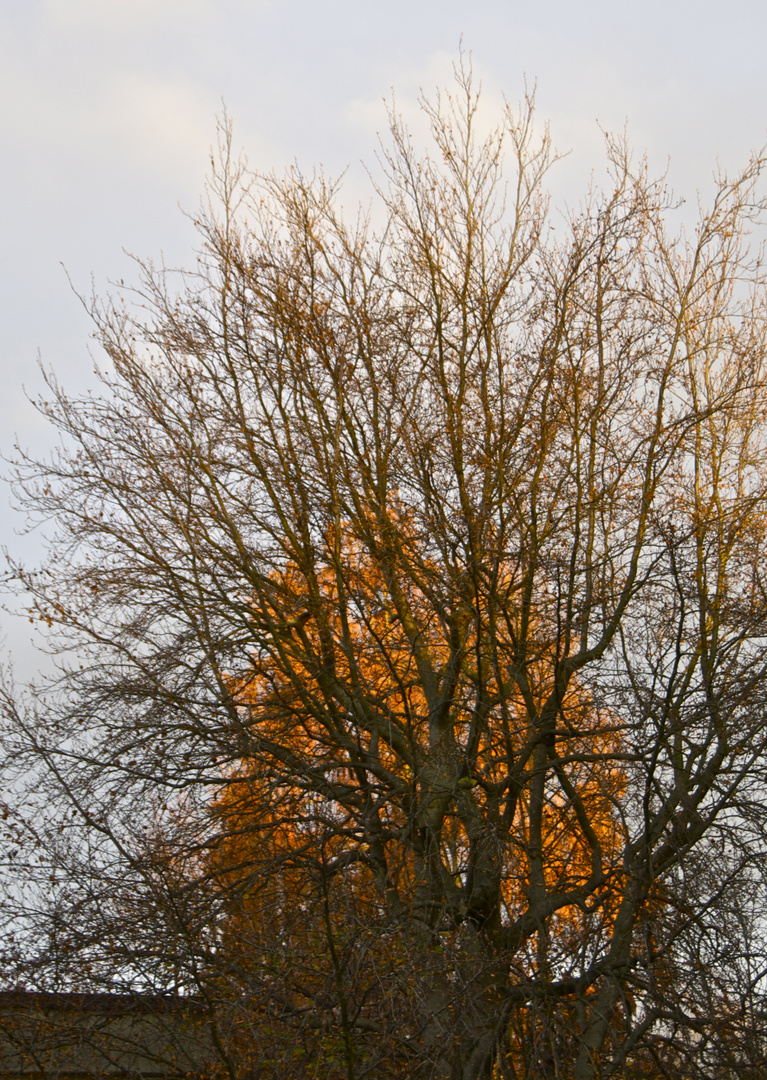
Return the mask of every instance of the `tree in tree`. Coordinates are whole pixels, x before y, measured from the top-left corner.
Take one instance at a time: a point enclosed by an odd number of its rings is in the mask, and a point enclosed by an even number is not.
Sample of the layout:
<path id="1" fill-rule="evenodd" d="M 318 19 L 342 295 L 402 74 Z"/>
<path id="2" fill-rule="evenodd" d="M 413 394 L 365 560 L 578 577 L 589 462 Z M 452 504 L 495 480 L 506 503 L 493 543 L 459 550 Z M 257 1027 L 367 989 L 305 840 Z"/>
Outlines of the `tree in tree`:
<path id="1" fill-rule="evenodd" d="M 765 445 L 761 403 L 765 384 L 764 273 L 747 235 L 764 217 L 758 157 L 734 180 L 723 176 L 692 232 L 672 231 L 675 201 L 618 140 L 608 140 L 610 183 L 550 228 L 543 184 L 552 157 L 547 136 L 537 141 L 530 102 L 482 138 L 470 72 L 459 67 L 455 91 L 425 105 L 433 149 L 420 154 L 395 115 L 376 192 L 378 216 L 345 221 L 336 186 L 321 177 L 259 177 L 233 158 L 226 132 L 200 229 L 198 268 L 177 280 L 147 265 L 134 300 L 92 305 L 97 337 L 109 360 L 102 397 L 73 400 L 54 383 L 45 410 L 66 438 L 56 460 L 18 467 L 28 507 L 56 524 L 49 565 L 37 574 L 17 568 L 32 610 L 72 652 L 59 680 L 23 701 L 7 691 L 6 757 L 31 773 L 50 810 L 34 823 L 44 903 L 18 918 L 46 944 L 15 961 L 43 982 L 56 978 L 87 987 L 104 982 L 196 995 L 208 1004 L 213 1041 L 228 1072 L 312 1067 L 318 1075 L 448 1077 L 737 1076 L 762 1060 L 765 728 Z"/>

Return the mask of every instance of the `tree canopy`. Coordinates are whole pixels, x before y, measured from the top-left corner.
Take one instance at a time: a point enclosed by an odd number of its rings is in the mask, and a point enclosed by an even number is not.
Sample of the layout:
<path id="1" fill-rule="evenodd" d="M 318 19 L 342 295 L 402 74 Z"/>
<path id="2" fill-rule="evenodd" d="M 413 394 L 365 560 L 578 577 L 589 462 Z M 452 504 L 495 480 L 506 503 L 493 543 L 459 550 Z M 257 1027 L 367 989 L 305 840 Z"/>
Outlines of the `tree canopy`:
<path id="1" fill-rule="evenodd" d="M 145 263 L 135 291 L 91 304 L 96 336 L 107 358 L 101 395 L 75 400 L 53 381 L 43 409 L 64 436 L 61 452 L 41 464 L 22 457 L 16 475 L 26 508 L 55 525 L 47 565 L 14 573 L 63 658 L 58 678 L 26 695 L 6 688 L 3 742 L 12 779 L 8 813 L 28 868 L 8 899 L 15 936 L 6 953 L 7 977 L 50 989 L 116 986 L 203 1000 L 223 1075 L 451 1078 L 749 1077 L 763 1067 L 765 794 L 767 623 L 765 584 L 765 279 L 753 234 L 765 216 L 758 155 L 734 179 L 724 176 L 692 229 L 673 228 L 674 198 L 619 139 L 608 139 L 609 180 L 568 213 L 550 220 L 545 185 L 552 150 L 527 101 L 482 134 L 470 70 L 459 65 L 454 89 L 424 104 L 432 144 L 421 151 L 393 112 L 370 213 L 343 215 L 337 186 L 323 177 L 255 175 L 235 156 L 225 127 L 199 226 L 198 265 L 179 276 Z"/>

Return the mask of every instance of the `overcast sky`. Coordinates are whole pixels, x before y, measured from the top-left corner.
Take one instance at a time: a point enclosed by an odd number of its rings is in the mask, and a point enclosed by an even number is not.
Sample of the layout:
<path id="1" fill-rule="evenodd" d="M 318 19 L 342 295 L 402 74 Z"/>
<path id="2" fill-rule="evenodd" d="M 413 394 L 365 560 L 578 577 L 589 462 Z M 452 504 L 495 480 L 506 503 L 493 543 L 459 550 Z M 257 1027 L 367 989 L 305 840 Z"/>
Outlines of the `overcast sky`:
<path id="1" fill-rule="evenodd" d="M 557 148 L 572 151 L 555 182 L 559 194 L 573 199 L 601 158 L 601 129 L 624 129 L 658 172 L 671 160 L 670 177 L 679 194 L 694 201 L 697 189 L 705 193 L 717 161 L 734 171 L 767 136 L 767 4 L 762 0 L 733 0 L 727 5 L 699 0 L 579 0 L 474 0 L 473 4 L 446 0 L 149 0 L 0 0 L 0 202 L 2 206 L 0 448 L 9 453 L 16 436 L 24 445 L 45 445 L 46 433 L 23 393 L 39 393 L 38 356 L 68 385 L 80 389 L 93 382 L 88 323 L 61 265 L 81 291 L 132 274 L 125 251 L 191 264 L 194 232 L 179 208 L 196 209 L 223 100 L 234 121 L 236 138 L 255 167 L 278 170 L 296 160 L 307 169 L 320 162 L 332 173 L 352 165 L 350 190 L 355 193 L 356 162 L 372 160 L 378 132 L 386 126 L 383 100 L 394 88 L 403 110 L 411 110 L 419 91 L 447 81 L 462 38 L 490 99 L 519 99 L 526 79 L 537 82 L 539 115 L 550 121 Z M 0 500 L 0 539 L 15 551 L 35 551 L 34 541 L 20 541 L 5 495 Z M 32 665 L 24 626 L 5 624 L 23 674 Z"/>

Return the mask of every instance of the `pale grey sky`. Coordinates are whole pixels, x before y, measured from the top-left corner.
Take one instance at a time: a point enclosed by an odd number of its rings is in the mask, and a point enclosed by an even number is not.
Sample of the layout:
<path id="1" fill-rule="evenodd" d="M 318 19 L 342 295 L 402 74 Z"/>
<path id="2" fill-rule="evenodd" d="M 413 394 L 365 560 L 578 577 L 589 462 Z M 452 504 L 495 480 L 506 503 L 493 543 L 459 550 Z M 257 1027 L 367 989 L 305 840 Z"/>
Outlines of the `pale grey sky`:
<path id="1" fill-rule="evenodd" d="M 234 120 L 236 137 L 254 166 L 277 170 L 297 159 L 305 168 L 321 162 L 332 172 L 373 156 L 377 132 L 386 125 L 382 100 L 394 86 L 400 106 L 410 111 L 419 91 L 448 80 L 461 37 L 490 98 L 521 96 L 524 75 L 537 82 L 540 117 L 550 120 L 556 145 L 572 152 L 554 185 L 573 199 L 602 154 L 601 128 L 627 130 L 637 150 L 647 149 L 653 169 L 662 170 L 671 158 L 670 178 L 682 197 L 706 190 L 716 160 L 735 170 L 767 136 L 767 5 L 763 1 L 645 0 L 640 4 L 609 0 L 473 0 L 387 0 L 67 0 L 0 0 L 0 204 L 3 209 L 0 296 L 2 363 L 0 367 L 0 450 L 9 451 L 16 433 L 24 444 L 44 445 L 46 436 L 23 391 L 38 392 L 37 355 L 65 384 L 81 388 L 92 382 L 87 321 L 69 287 L 61 262 L 81 290 L 132 274 L 122 249 L 191 264 L 194 235 L 178 207 L 196 209 L 222 99 Z M 3 495 L 0 499 L 0 539 L 17 552 L 35 548 L 14 535 L 16 522 Z M 31 663 L 24 624 L 6 626 L 23 673 Z"/>

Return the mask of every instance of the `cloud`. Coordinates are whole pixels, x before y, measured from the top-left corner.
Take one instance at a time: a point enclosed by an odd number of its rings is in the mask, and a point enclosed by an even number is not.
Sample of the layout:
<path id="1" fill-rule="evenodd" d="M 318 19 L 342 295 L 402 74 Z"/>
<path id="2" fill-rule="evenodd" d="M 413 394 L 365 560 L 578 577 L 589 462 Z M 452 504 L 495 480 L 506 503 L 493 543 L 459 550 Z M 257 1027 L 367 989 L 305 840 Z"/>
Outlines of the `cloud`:
<path id="1" fill-rule="evenodd" d="M 40 23 L 43 30 L 96 30 L 116 33 L 128 30 L 147 29 L 170 19 L 188 22 L 203 18 L 211 12 L 211 0 L 44 0 L 40 16 Z"/>
<path id="2" fill-rule="evenodd" d="M 439 51 L 430 53 L 421 64 L 400 66 L 390 74 L 390 85 L 396 88 L 396 95 L 387 97 L 386 104 L 393 104 L 395 113 L 401 117 L 417 144 L 430 143 L 430 124 L 421 107 L 422 100 L 435 103 L 437 91 L 441 94 L 444 107 L 448 93 L 461 97 L 455 81 L 455 70 L 459 60 L 458 52 Z M 507 100 L 497 82 L 468 51 L 464 56 L 464 66 L 472 68 L 472 84 L 475 91 L 480 91 L 479 107 L 474 119 L 474 130 L 479 141 L 485 138 L 502 122 Z M 358 97 L 349 102 L 345 114 L 347 125 L 354 130 L 367 135 L 369 144 L 373 145 L 373 138 L 388 128 L 385 105 L 381 98 L 366 98 Z M 520 77 L 516 88 L 510 88 L 517 97 L 523 97 L 525 90 L 524 80 Z M 513 112 L 517 112 L 515 96 L 509 100 Z"/>
<path id="3" fill-rule="evenodd" d="M 197 85 L 182 77 L 168 77 L 137 71 L 119 72 L 106 86 L 100 102 L 81 118 L 83 134 L 91 145 L 95 145 L 94 140 L 109 143 L 112 153 L 131 157 L 136 164 L 160 173 L 176 159 L 205 154 L 212 135 L 211 104 L 206 95 Z"/>
<path id="4" fill-rule="evenodd" d="M 170 67 L 165 71 L 136 62 L 128 55 L 115 55 L 111 64 L 108 50 L 90 51 L 86 36 L 75 51 L 57 51 L 45 43 L 34 52 L 17 52 L 8 45 L 0 51 L 0 129 L 7 151 L 19 155 L 18 168 L 36 161 L 39 155 L 58 158 L 86 170 L 91 162 L 96 167 L 137 167 L 159 178 L 182 177 L 198 164 L 205 164 L 219 102 L 211 92 L 184 72 Z M 79 0 L 75 6 L 86 6 L 86 0 Z"/>

